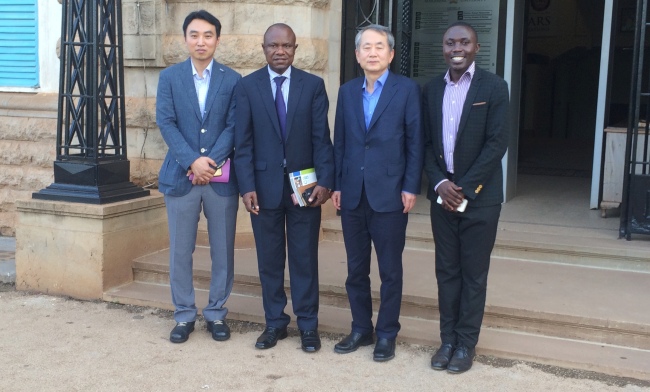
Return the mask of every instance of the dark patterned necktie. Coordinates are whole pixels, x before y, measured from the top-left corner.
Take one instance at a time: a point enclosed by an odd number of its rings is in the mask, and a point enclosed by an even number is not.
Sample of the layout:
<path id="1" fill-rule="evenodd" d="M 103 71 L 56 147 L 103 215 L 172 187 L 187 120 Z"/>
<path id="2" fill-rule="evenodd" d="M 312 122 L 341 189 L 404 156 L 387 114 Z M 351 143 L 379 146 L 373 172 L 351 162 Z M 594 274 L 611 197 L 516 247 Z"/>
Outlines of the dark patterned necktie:
<path id="1" fill-rule="evenodd" d="M 286 106 L 282 92 L 281 87 L 283 83 L 287 78 L 283 76 L 278 76 L 274 78 L 276 85 L 275 104 L 281 130 L 281 133 L 283 140 L 286 140 Z"/>

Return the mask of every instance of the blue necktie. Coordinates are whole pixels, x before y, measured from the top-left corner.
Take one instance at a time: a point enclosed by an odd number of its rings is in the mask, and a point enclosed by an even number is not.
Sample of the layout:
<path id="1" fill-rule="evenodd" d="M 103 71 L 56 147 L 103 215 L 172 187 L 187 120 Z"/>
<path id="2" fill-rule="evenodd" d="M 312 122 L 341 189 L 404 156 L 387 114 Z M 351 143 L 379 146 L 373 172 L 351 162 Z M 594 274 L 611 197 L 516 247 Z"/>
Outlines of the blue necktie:
<path id="1" fill-rule="evenodd" d="M 281 133 L 283 140 L 286 140 L 286 105 L 283 96 L 282 92 L 281 87 L 283 83 L 287 78 L 283 76 L 278 76 L 274 78 L 276 85 L 275 104 L 281 130 Z"/>

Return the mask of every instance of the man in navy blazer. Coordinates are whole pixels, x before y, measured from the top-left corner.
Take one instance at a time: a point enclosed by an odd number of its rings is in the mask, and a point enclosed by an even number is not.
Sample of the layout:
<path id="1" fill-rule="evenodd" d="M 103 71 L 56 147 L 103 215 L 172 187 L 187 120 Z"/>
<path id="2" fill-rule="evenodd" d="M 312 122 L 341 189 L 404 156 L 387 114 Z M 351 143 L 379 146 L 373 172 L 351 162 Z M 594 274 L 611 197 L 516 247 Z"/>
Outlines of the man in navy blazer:
<path id="1" fill-rule="evenodd" d="M 449 27 L 443 36 L 443 55 L 449 68 L 447 73 L 435 78 L 424 87 L 423 104 L 425 135 L 425 170 L 429 179 L 428 197 L 431 201 L 431 223 L 434 237 L 440 318 L 440 336 L 442 344 L 432 358 L 431 367 L 437 370 L 446 370 L 451 373 L 461 373 L 471 368 L 484 312 L 490 256 L 494 245 L 503 197 L 502 169 L 501 162 L 507 148 L 509 135 L 508 118 L 509 94 L 506 82 L 501 78 L 476 66 L 474 60 L 480 48 L 476 31 L 468 23 L 456 22 Z"/>
<path id="2" fill-rule="evenodd" d="M 267 349 L 275 346 L 278 340 L 286 338 L 290 317 L 284 312 L 287 302 L 284 286 L 284 274 L 287 252 L 293 309 L 301 335 L 301 348 L 307 352 L 316 352 L 321 346 L 318 330 L 319 289 L 318 282 L 318 245 L 321 216 L 321 205 L 330 198 L 330 190 L 334 185 L 334 162 L 328 122 L 328 99 L 322 79 L 291 66 L 297 46 L 294 31 L 285 24 L 274 24 L 267 29 L 262 46 L 268 65 L 242 79 L 236 90 L 237 107 L 236 112 L 235 161 L 240 190 L 245 208 L 250 212 L 257 253 L 266 327 L 254 346 L 260 349 Z M 317 176 L 317 183 L 310 198 L 311 206 L 301 207 L 292 202 L 292 190 L 287 173 L 314 168 Z"/>
<path id="3" fill-rule="evenodd" d="M 233 156 L 235 107 L 234 88 L 240 78 L 239 74 L 214 60 L 213 56 L 220 39 L 221 23 L 207 11 L 201 10 L 188 14 L 183 25 L 186 46 L 190 53 L 190 59 L 161 71 L 157 90 L 156 120 L 168 148 L 159 176 L 159 189 L 164 195 L 168 217 L 170 244 L 170 284 L 176 324 L 170 335 L 170 340 L 175 343 L 185 342 L 193 330 L 197 314 L 192 269 L 199 217 L 202 209 L 207 221 L 212 264 L 209 300 L 202 312 L 213 338 L 219 342 L 230 338 L 230 331 L 225 321 L 228 309 L 224 306 L 232 290 L 234 274 L 234 243 L 238 202 L 236 177 L 232 171 L 228 183 L 210 182 L 217 167 Z"/>
<path id="4" fill-rule="evenodd" d="M 348 274 L 346 285 L 352 316 L 351 334 L 334 346 L 337 353 L 349 353 L 361 346 L 373 344 L 373 330 L 378 338 L 373 355 L 374 361 L 387 361 L 395 356 L 395 341 L 400 327 L 399 320 L 402 292 L 402 255 L 405 244 L 405 235 L 409 212 L 415 204 L 416 195 L 420 192 L 423 156 L 423 139 L 421 125 L 419 85 L 407 78 L 393 73 L 388 69 L 394 55 L 394 38 L 389 29 L 379 25 L 371 25 L 361 29 L 355 39 L 356 57 L 365 75 L 344 84 L 339 91 L 335 123 L 334 145 L 336 168 L 336 185 L 332 197 L 335 207 L 341 211 L 342 226 L 347 256 Z M 381 281 L 380 304 L 376 325 L 373 329 L 370 280 L 371 243 L 375 247 Z"/>

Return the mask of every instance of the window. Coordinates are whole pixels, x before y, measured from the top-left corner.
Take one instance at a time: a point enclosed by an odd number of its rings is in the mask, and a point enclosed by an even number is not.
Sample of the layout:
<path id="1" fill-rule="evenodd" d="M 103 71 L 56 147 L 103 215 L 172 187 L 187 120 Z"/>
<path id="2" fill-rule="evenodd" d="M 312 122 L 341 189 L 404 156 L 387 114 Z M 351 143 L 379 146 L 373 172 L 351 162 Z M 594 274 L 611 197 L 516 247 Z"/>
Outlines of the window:
<path id="1" fill-rule="evenodd" d="M 3 0 L 0 4 L 0 86 L 19 87 L 39 87 L 38 50 L 37 0 Z"/>

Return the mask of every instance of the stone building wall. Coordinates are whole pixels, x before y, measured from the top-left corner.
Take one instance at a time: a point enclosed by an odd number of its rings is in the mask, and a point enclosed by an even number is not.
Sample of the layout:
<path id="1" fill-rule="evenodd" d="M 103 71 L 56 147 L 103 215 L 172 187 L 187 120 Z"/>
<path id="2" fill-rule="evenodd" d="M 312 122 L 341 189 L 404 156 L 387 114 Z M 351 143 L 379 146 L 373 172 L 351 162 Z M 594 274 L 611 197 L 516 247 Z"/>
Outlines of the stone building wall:
<path id="1" fill-rule="evenodd" d="M 155 101 L 159 70 L 187 59 L 182 30 L 183 20 L 189 12 L 204 8 L 218 17 L 222 24 L 221 41 L 215 56 L 217 60 L 245 75 L 265 65 L 261 44 L 264 31 L 272 24 L 280 22 L 290 25 L 296 33 L 298 45 L 294 65 L 324 78 L 330 101 L 330 127 L 333 128 L 333 116 L 339 84 L 341 17 L 342 0 L 239 0 L 235 1 L 211 0 L 122 0 L 123 15 L 127 140 L 128 157 L 131 163 L 131 180 L 138 185 L 155 188 L 159 169 L 167 149 L 155 122 Z M 0 93 L 0 235 L 14 235 L 16 223 L 15 200 L 30 198 L 32 193 L 49 185 L 53 180 L 52 162 L 55 158 L 55 146 L 57 94 Z M 248 219 L 240 216 L 238 230 L 246 230 L 249 225 Z M 60 27 L 53 26 L 52 34 L 60 35 Z"/>
<path id="2" fill-rule="evenodd" d="M 31 198 L 31 193 L 45 187 L 53 182 L 53 172 L 52 163 L 55 158 L 57 103 L 57 94 L 0 93 L 0 235 L 9 236 L 15 235 L 16 217 L 15 201 L 19 199 L 26 199 Z"/>

